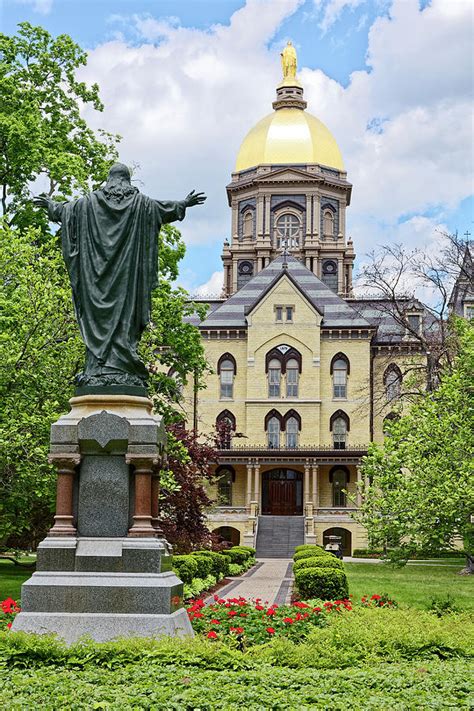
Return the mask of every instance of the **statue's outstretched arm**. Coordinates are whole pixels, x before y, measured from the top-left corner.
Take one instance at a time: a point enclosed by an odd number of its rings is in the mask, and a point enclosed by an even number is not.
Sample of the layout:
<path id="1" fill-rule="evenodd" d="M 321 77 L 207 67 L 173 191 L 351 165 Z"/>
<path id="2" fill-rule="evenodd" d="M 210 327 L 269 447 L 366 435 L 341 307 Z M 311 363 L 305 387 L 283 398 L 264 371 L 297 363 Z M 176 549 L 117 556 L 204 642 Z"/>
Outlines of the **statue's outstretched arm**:
<path id="1" fill-rule="evenodd" d="M 61 220 L 63 209 L 65 203 L 61 203 L 53 201 L 49 197 L 44 195 L 39 195 L 41 196 L 34 197 L 33 200 L 34 205 L 47 210 L 49 219 L 55 222 L 60 222 Z"/>
<path id="2" fill-rule="evenodd" d="M 186 208 L 202 204 L 206 199 L 205 193 L 195 193 L 195 191 L 191 191 L 184 200 L 175 202 L 173 201 L 156 201 L 160 211 L 161 221 L 164 224 L 184 219 Z"/>

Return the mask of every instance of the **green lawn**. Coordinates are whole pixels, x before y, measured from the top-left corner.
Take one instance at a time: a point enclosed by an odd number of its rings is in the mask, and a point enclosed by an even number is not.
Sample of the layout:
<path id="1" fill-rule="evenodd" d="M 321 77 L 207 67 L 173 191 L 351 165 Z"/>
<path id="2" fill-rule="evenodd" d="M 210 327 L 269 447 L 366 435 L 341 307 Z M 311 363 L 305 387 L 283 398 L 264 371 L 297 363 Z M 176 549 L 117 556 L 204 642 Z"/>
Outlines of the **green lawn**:
<path id="1" fill-rule="evenodd" d="M 387 593 L 399 603 L 419 608 L 426 608 L 431 597 L 445 597 L 448 593 L 459 608 L 465 610 L 474 610 L 474 576 L 462 576 L 458 574 L 462 566 L 456 567 L 448 567 L 444 565 L 423 565 L 411 564 L 402 568 L 395 568 L 387 564 L 361 563 L 346 563 L 345 566 L 349 582 L 350 593 L 357 599 L 366 594 L 378 594 Z"/>
<path id="2" fill-rule="evenodd" d="M 15 565 L 10 561 L 0 559 L 0 600 L 10 597 L 16 600 L 20 599 L 21 584 L 32 575 L 34 569 L 26 569 Z"/>

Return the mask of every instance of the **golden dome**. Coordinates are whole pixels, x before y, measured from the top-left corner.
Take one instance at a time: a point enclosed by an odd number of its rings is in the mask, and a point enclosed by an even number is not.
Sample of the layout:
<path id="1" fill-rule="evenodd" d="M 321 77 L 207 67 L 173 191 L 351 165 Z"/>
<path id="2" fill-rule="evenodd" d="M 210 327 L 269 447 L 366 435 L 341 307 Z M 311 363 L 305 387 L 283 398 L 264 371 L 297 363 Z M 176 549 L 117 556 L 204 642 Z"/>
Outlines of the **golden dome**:
<path id="1" fill-rule="evenodd" d="M 344 171 L 344 166 L 341 153 L 334 137 L 325 125 L 314 116 L 299 108 L 280 108 L 262 119 L 248 133 L 241 145 L 236 162 L 235 171 L 241 171 L 262 164 L 301 164 L 316 163 Z"/>

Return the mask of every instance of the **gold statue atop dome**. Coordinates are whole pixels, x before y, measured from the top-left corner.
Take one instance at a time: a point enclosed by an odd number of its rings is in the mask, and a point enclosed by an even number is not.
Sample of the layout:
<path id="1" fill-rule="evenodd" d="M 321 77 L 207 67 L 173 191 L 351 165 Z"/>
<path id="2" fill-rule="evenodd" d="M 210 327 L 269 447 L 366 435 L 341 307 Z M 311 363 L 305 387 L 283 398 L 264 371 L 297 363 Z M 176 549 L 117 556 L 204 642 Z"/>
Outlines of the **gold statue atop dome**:
<path id="1" fill-rule="evenodd" d="M 292 44 L 292 42 L 288 41 L 286 46 L 281 54 L 281 61 L 283 76 L 283 80 L 290 79 L 296 79 L 297 61 L 297 56 L 295 48 Z"/>

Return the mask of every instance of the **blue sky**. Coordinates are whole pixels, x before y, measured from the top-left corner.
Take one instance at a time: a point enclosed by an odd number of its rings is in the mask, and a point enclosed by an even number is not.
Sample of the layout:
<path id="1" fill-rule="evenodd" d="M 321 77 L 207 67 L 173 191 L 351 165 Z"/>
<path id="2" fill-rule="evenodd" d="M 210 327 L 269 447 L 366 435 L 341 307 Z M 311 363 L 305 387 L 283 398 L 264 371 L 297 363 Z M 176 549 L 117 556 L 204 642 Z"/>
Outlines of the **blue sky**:
<path id="1" fill-rule="evenodd" d="M 193 292 L 205 283 L 209 291 L 218 290 L 222 239 L 229 236 L 230 217 L 225 190 L 240 142 L 254 123 L 269 111 L 279 72 L 279 51 L 289 37 L 297 47 L 300 74 L 311 111 L 326 123 L 340 144 L 350 179 L 354 183 L 353 202 L 348 212 L 348 227 L 360 258 L 380 243 L 396 240 L 413 245 L 436 244 L 436 228 L 473 232 L 471 111 L 472 107 L 472 4 L 467 0 L 174 0 L 2 0 L 0 17 L 2 31 L 11 34 L 22 20 L 45 26 L 52 34 L 68 33 L 89 52 L 89 63 L 83 74 L 85 81 L 98 81 L 106 108 L 102 115 L 86 115 L 92 125 L 122 134 L 121 158 L 127 162 L 139 162 L 138 176 L 144 191 L 156 197 L 181 197 L 192 187 L 205 190 L 210 196 L 200 215 L 193 213 L 181 226 L 188 248 L 182 271 L 182 283 Z"/>

